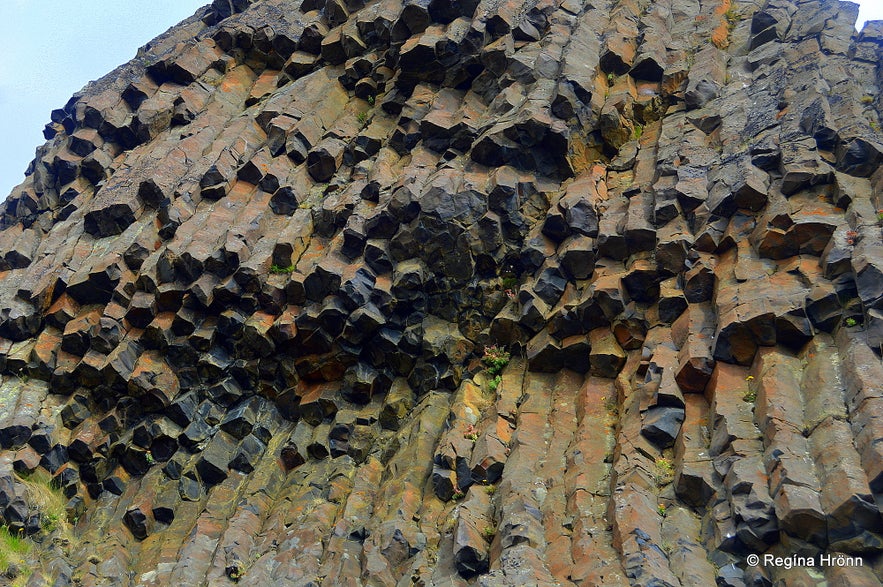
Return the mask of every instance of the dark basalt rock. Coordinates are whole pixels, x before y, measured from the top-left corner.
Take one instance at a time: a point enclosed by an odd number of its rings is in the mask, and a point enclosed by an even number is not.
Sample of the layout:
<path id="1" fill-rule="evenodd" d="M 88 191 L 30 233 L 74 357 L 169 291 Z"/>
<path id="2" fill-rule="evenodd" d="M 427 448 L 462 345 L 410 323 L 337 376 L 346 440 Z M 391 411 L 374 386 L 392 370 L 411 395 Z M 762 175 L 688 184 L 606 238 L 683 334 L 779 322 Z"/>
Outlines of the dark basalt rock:
<path id="1" fill-rule="evenodd" d="M 698 585 L 814 582 L 801 570 L 742 566 L 746 554 L 831 551 L 871 556 L 883 549 L 877 500 L 883 484 L 880 370 L 881 313 L 879 71 L 882 28 L 873 22 L 856 35 L 850 6 L 783 1 L 761 6 L 590 4 L 414 0 L 217 0 L 143 48 L 136 59 L 87 87 L 56 112 L 24 181 L 0 207 L 0 514 L 11 529 L 47 542 L 44 508 L 15 474 L 48 477 L 83 537 L 105 536 L 54 560 L 56 549 L 33 550 L 34 582 L 114 584 L 132 577 L 155 584 L 320 582 L 339 585 L 361 576 L 380 583 Z M 831 584 L 878 584 L 879 564 L 822 570 Z"/>
<path id="2" fill-rule="evenodd" d="M 661 448 L 666 448 L 671 446 L 677 437 L 679 431 L 684 420 L 684 414 L 683 409 L 677 408 L 667 408 L 663 407 L 649 410 L 643 415 L 643 425 L 641 429 L 641 434 L 648 438 L 652 442 Z"/>
<path id="3" fill-rule="evenodd" d="M 147 538 L 151 531 L 149 517 L 139 508 L 135 508 L 127 511 L 123 517 L 123 521 L 126 526 L 131 532 L 134 537 L 139 540 L 143 540 Z"/>

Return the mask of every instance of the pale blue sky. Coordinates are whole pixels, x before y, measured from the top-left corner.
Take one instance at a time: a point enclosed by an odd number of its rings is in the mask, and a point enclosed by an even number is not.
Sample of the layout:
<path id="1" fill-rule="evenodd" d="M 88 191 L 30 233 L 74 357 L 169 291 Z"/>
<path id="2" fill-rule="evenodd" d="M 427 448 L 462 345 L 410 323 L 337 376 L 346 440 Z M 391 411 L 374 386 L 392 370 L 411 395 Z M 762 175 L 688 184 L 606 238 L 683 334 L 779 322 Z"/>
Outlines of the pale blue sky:
<path id="1" fill-rule="evenodd" d="M 133 57 L 139 47 L 178 22 L 188 17 L 211 0 L 0 0 L 0 20 L 5 26 L 0 41 L 0 174 L 0 200 L 5 199 L 13 187 L 23 180 L 23 174 L 37 146 L 43 143 L 42 131 L 52 109 L 62 107 L 71 95 L 91 80 L 100 77 Z M 883 19 L 883 2 L 879 0 L 863 0 L 858 27 L 867 19 Z"/>
<path id="2" fill-rule="evenodd" d="M 37 147 L 45 142 L 41 132 L 52 110 L 63 106 L 72 94 L 79 90 L 89 81 L 100 77 L 134 57 L 138 48 L 211 1 L 207 0 L 0 0 L 0 22 L 5 23 L 0 42 L 0 175 L 0 201 L 6 198 L 12 188 L 24 179 L 23 174 Z"/>

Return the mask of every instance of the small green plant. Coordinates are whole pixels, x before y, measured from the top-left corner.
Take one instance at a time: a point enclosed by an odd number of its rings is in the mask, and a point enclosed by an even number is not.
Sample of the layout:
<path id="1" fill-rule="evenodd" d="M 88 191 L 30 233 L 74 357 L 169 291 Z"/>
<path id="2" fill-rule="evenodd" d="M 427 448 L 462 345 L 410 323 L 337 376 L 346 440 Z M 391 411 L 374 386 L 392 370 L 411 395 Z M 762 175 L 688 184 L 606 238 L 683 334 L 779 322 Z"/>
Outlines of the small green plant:
<path id="1" fill-rule="evenodd" d="M 747 385 L 747 389 L 743 395 L 743 400 L 747 403 L 755 403 L 757 398 L 757 394 L 756 390 L 752 388 L 751 382 L 755 379 L 753 375 L 748 375 L 745 379 Z"/>
<path id="2" fill-rule="evenodd" d="M 154 457 L 151 452 L 147 451 L 145 456 L 146 460 L 146 463 L 150 466 L 152 466 L 157 463 Z"/>
<path id="3" fill-rule="evenodd" d="M 501 277 L 501 284 L 502 288 L 506 290 L 515 289 L 517 285 L 518 281 L 516 277 L 513 276 Z"/>
<path id="4" fill-rule="evenodd" d="M 501 375 L 497 375 L 487 384 L 491 392 L 496 392 L 500 385 L 502 381 Z"/>
<path id="5" fill-rule="evenodd" d="M 667 509 L 665 505 L 661 503 L 657 505 L 657 512 L 662 518 L 666 517 L 667 513 Z"/>
<path id="6" fill-rule="evenodd" d="M 493 541 L 496 534 L 496 529 L 490 526 L 485 526 L 482 531 L 483 537 L 489 542 Z"/>
<path id="7" fill-rule="evenodd" d="M 245 570 L 241 562 L 237 561 L 233 561 L 235 562 L 226 569 L 226 573 L 229 579 L 235 583 L 237 583 L 241 580 L 245 573 Z"/>
<path id="8" fill-rule="evenodd" d="M 845 319 L 845 325 L 848 327 L 853 327 L 857 325 L 858 323 L 856 319 L 851 317 L 849 317 Z"/>
<path id="9" fill-rule="evenodd" d="M 876 216 L 877 222 L 879 223 L 883 223 L 883 210 L 878 210 Z"/>
<path id="10" fill-rule="evenodd" d="M 472 441 L 473 442 L 477 442 L 479 435 L 477 430 L 473 424 L 469 424 L 464 432 L 464 438 Z"/>
<path id="11" fill-rule="evenodd" d="M 639 140 L 641 137 L 643 133 L 643 125 L 639 124 L 635 124 L 633 131 L 632 138 L 634 140 Z"/>
<path id="12" fill-rule="evenodd" d="M 270 269 L 270 274 L 291 274 L 294 270 L 294 266 L 290 265 L 285 267 L 275 264 L 273 264 Z"/>
<path id="13" fill-rule="evenodd" d="M 360 112 L 357 116 L 357 120 L 361 125 L 365 125 L 367 121 L 368 117 L 368 115 L 367 111 L 362 111 L 364 112 Z"/>
<path id="14" fill-rule="evenodd" d="M 373 107 L 375 104 L 375 96 L 373 95 L 369 95 L 367 99 L 367 103 L 371 106 Z"/>
<path id="15" fill-rule="evenodd" d="M 664 486 L 671 482 L 674 478 L 674 466 L 670 459 L 663 457 L 656 458 L 654 465 L 654 480 L 658 486 Z"/>
<path id="16" fill-rule="evenodd" d="M 458 489 L 456 489 L 453 493 L 452 495 L 452 499 L 456 501 L 462 500 L 465 496 L 465 493 L 463 492 Z"/>
<path id="17" fill-rule="evenodd" d="M 500 374 L 505 367 L 510 362 L 511 354 L 501 347 L 494 345 L 491 346 L 485 346 L 484 353 L 482 361 L 487 368 L 487 371 L 490 376 L 495 377 Z"/>
<path id="18" fill-rule="evenodd" d="M 62 521 L 62 518 L 60 514 L 56 512 L 46 512 L 41 517 L 41 526 L 46 532 L 50 532 L 57 528 Z"/>
<path id="19" fill-rule="evenodd" d="M 607 81 L 609 86 L 615 85 L 614 84 L 616 80 L 616 75 L 613 73 L 608 73 L 607 76 Z"/>
<path id="20" fill-rule="evenodd" d="M 728 24 L 728 28 L 731 32 L 733 30 L 741 17 L 739 13 L 735 9 L 731 8 L 724 13 L 724 16 Z"/>
<path id="21" fill-rule="evenodd" d="M 869 95 L 863 95 L 860 100 L 861 103 L 866 105 L 869 104 L 873 103 L 874 99 L 873 96 Z"/>
<path id="22" fill-rule="evenodd" d="M 485 492 L 486 494 L 491 496 L 495 494 L 496 492 L 496 486 L 494 485 L 487 485 L 485 488 Z"/>

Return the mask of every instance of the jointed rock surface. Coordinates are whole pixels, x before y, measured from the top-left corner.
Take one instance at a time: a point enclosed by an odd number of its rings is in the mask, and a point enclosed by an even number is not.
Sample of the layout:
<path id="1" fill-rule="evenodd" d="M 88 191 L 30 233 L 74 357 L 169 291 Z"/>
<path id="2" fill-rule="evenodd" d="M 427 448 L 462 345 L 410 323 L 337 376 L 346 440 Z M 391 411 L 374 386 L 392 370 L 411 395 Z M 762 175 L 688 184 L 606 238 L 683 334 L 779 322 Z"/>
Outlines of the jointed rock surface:
<path id="1" fill-rule="evenodd" d="M 0 523 L 39 542 L 28 585 L 425 585 L 736 586 L 749 585 L 880 585 L 883 578 L 883 247 L 882 22 L 854 31 L 857 5 L 837 1 L 627 0 L 215 0 L 56 110 L 26 177 L 0 209 Z M 24 480 L 48 473 L 66 501 L 73 540 L 59 541 Z M 863 557 L 863 567 L 749 566 L 747 555 L 836 553 Z"/>

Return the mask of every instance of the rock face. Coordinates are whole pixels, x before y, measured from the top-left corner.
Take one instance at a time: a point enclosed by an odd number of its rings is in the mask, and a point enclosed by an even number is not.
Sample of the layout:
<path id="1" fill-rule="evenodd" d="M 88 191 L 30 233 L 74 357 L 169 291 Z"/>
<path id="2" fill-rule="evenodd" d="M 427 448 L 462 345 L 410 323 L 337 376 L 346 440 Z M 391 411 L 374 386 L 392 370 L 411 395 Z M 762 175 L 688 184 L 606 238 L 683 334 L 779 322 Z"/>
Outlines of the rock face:
<path id="1" fill-rule="evenodd" d="M 0 207 L 0 524 L 51 542 L 23 477 L 47 473 L 64 496 L 76 540 L 33 552 L 34 585 L 406 585 L 880 585 L 883 577 L 883 363 L 882 135 L 883 24 L 854 32 L 855 4 L 790 0 L 693 2 L 216 0 L 55 111 L 25 181 Z M 752 553 L 812 557 L 831 552 L 864 557 L 863 567 L 748 567 Z"/>

